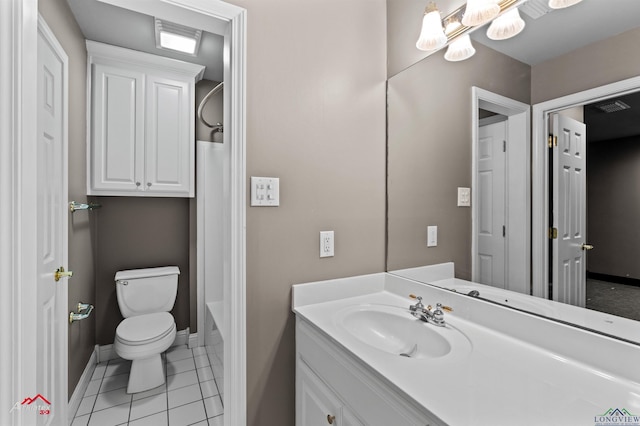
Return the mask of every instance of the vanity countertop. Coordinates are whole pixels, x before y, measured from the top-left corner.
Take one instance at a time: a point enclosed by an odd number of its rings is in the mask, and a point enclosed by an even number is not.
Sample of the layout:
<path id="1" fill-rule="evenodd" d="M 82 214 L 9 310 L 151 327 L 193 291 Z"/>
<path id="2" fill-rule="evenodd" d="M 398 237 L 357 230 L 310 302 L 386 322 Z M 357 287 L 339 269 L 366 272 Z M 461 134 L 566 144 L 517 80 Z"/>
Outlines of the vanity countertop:
<path id="1" fill-rule="evenodd" d="M 293 287 L 292 306 L 294 313 L 389 382 L 400 392 L 448 425 L 596 425 L 596 419 L 612 408 L 626 409 L 630 413 L 640 415 L 640 347 L 632 344 L 555 322 L 385 273 L 297 285 Z M 410 293 L 422 295 L 425 305 L 440 302 L 453 308 L 453 312 L 444 313 L 448 327 L 459 330 L 470 341 L 470 349 L 451 353 L 453 355 L 430 359 L 406 358 L 373 348 L 346 331 L 336 319 L 343 310 L 356 306 L 393 306 L 406 309 L 413 301 L 406 296 Z M 425 323 L 424 327 L 436 327 Z"/>

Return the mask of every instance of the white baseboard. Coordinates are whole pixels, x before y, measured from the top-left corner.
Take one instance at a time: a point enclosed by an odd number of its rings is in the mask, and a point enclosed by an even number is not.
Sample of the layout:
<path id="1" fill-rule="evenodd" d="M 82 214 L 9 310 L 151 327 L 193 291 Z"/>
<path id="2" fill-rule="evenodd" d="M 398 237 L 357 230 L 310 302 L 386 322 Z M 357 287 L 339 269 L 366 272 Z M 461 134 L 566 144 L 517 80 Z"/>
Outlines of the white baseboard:
<path id="1" fill-rule="evenodd" d="M 80 405 L 93 374 L 97 363 L 98 355 L 98 346 L 96 345 L 92 354 L 73 392 L 68 404 L 68 416 L 69 414 L 68 423 L 70 426 L 73 421 L 74 417 Z"/>

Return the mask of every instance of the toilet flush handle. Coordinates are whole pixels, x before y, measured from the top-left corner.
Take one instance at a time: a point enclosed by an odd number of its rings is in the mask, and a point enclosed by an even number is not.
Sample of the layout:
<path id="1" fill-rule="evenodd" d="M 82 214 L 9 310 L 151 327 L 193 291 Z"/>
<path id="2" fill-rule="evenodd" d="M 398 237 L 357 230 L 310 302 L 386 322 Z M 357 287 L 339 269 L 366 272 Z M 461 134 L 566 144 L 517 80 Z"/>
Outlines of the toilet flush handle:
<path id="1" fill-rule="evenodd" d="M 120 284 L 124 285 L 128 285 L 128 281 L 120 280 L 118 280 L 117 283 Z"/>

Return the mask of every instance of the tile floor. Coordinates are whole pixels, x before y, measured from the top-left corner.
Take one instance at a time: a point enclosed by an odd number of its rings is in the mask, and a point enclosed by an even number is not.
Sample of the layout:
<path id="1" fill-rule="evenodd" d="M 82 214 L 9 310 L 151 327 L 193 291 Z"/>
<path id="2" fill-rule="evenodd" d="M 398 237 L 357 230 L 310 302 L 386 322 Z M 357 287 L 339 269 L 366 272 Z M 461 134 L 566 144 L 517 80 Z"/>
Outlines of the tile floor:
<path id="1" fill-rule="evenodd" d="M 114 426 L 119 425 L 142 426 L 175 426 L 200 425 L 223 426 L 222 365 L 211 364 L 204 348 L 190 349 L 184 345 L 171 348 L 163 356 L 165 361 L 167 378 L 165 384 L 149 391 L 131 395 L 126 393 L 126 388 L 131 361 L 119 359 L 98 364 L 73 421 L 72 426 Z"/>

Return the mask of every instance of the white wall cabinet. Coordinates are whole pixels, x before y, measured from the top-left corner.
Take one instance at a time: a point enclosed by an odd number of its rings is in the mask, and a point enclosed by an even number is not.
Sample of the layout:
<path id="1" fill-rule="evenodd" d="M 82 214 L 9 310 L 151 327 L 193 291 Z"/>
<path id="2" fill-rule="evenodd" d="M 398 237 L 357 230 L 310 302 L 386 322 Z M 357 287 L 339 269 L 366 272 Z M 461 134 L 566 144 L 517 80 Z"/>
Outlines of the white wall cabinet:
<path id="1" fill-rule="evenodd" d="M 296 426 L 323 426 L 327 425 L 342 426 L 437 426 L 443 424 L 425 408 L 401 394 L 373 372 L 359 360 L 324 336 L 312 326 L 296 316 Z"/>
<path id="2" fill-rule="evenodd" d="M 87 41 L 88 56 L 88 102 L 91 107 L 87 156 L 88 160 L 88 195 L 178 197 L 194 197 L 195 166 L 195 106 L 194 93 L 195 83 L 202 78 L 205 67 L 95 42 Z"/>

